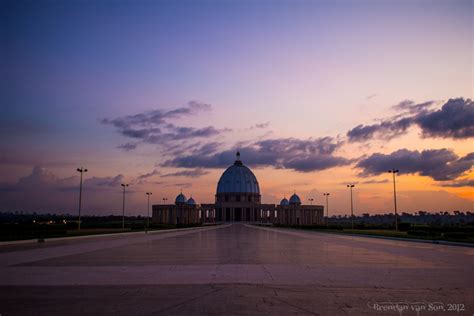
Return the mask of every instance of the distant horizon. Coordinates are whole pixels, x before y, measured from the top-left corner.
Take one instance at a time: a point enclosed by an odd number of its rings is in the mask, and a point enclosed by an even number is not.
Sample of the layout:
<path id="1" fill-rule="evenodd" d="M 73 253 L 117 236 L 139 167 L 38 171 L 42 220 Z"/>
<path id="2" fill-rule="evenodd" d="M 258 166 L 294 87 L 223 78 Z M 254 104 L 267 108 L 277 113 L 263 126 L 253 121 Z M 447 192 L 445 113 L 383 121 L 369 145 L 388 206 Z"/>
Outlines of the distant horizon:
<path id="1" fill-rule="evenodd" d="M 48 215 L 61 217 L 62 216 L 76 218 L 78 214 L 70 213 L 49 213 L 22 211 L 0 211 L 0 214 L 29 215 L 39 215 L 44 216 Z M 474 211 L 441 211 L 433 212 L 421 210 L 413 212 L 406 212 L 402 211 L 397 214 L 402 217 L 404 213 L 413 216 L 420 216 L 416 213 L 422 212 L 426 213 L 430 215 L 436 215 L 445 214 L 446 212 L 450 215 L 457 216 L 454 212 L 459 212 L 460 214 L 465 215 L 474 214 Z M 355 218 L 359 217 L 363 217 L 367 214 L 370 216 L 395 216 L 394 212 L 378 213 L 371 213 L 363 212 L 358 214 L 354 213 Z M 91 217 L 108 217 L 112 216 L 122 218 L 121 210 L 120 213 L 114 214 L 115 213 L 103 214 L 91 214 L 80 216 L 84 218 Z M 335 217 L 339 217 L 346 218 L 350 219 L 350 214 L 337 213 L 332 215 L 330 214 L 329 218 Z M 131 215 L 125 214 L 125 218 L 130 217 L 145 217 L 146 219 L 146 214 L 135 213 L 137 214 Z M 146 213 L 146 210 L 142 212 Z M 326 217 L 326 215 L 323 216 Z"/>

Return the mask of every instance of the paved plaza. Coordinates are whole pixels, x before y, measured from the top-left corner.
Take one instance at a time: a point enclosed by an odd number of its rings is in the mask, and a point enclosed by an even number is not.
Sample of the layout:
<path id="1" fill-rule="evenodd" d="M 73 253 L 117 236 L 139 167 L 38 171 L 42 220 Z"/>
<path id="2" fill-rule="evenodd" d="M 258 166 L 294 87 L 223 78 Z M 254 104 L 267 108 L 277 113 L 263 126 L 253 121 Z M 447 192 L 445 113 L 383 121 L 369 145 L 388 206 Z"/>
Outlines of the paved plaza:
<path id="1" fill-rule="evenodd" d="M 465 247 L 348 236 L 238 224 L 151 233 L 138 233 L 52 241 L 47 241 L 43 244 L 30 243 L 0 246 L 0 312 L 1 316 L 16 315 L 146 315 L 150 314 L 187 315 L 201 314 L 342 315 L 417 315 L 415 308 L 420 308 L 419 315 L 474 315 L 474 248 Z"/>

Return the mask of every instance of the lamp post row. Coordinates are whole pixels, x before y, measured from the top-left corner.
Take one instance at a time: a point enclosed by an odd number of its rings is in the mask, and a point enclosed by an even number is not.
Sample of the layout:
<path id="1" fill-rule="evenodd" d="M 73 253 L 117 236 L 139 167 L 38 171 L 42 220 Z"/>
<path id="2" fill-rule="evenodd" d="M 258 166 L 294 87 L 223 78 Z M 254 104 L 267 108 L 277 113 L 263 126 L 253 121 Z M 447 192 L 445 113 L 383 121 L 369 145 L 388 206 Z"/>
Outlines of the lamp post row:
<path id="1" fill-rule="evenodd" d="M 80 174 L 79 200 L 78 215 L 78 230 L 82 229 L 81 228 L 81 217 L 82 197 L 83 175 L 85 173 L 89 170 L 83 167 L 79 167 L 81 168 L 77 168 L 77 172 L 81 173 Z M 124 231 L 125 225 L 125 199 L 126 187 L 130 186 L 129 185 L 128 183 L 122 183 L 121 185 L 123 189 L 123 193 L 122 214 L 122 228 Z M 146 231 L 147 231 L 149 227 L 149 215 L 150 201 L 150 197 L 152 194 L 152 192 L 146 192 L 147 198 L 147 210 Z M 163 202 L 167 200 L 167 198 L 163 198 Z"/>
<path id="2" fill-rule="evenodd" d="M 398 216 L 397 209 L 396 188 L 396 174 L 400 172 L 399 171 L 398 169 L 392 169 L 387 171 L 393 175 L 393 188 L 394 200 L 395 222 L 395 230 L 399 231 L 398 230 Z M 355 186 L 355 183 L 345 185 L 350 189 L 350 194 L 351 216 L 351 228 L 354 229 L 354 223 L 353 202 L 353 194 L 352 190 Z M 326 216 L 329 220 L 329 197 L 330 193 L 323 193 L 323 194 L 326 198 L 326 212 L 327 212 Z M 315 199 L 311 198 L 307 199 L 312 203 Z"/>
<path id="3" fill-rule="evenodd" d="M 395 222 L 395 230 L 399 231 L 398 230 L 398 216 L 397 209 L 396 188 L 396 174 L 400 172 L 398 169 L 391 169 L 387 171 L 393 175 L 393 186 L 394 202 Z M 347 187 L 350 188 L 351 209 L 351 226 L 353 230 L 354 228 L 354 222 L 353 217 L 354 219 L 353 210 L 353 199 L 352 190 L 355 186 L 355 184 L 347 184 Z"/>

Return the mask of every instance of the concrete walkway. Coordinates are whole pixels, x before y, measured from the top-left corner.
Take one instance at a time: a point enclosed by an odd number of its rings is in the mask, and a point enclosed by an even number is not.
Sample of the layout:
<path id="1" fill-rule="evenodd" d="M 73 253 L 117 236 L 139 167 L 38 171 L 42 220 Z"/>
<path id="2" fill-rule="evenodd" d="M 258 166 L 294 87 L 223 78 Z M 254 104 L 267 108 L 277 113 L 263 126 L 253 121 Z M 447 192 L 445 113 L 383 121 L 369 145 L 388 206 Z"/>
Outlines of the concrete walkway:
<path id="1" fill-rule="evenodd" d="M 469 248 L 347 236 L 320 234 L 239 224 L 232 224 L 182 231 L 175 231 L 158 234 L 127 235 L 49 242 L 44 244 L 10 246 L 0 251 L 0 315 L 56 315 L 113 314 L 117 315 L 180 314 L 242 314 L 383 315 L 400 315 L 399 309 L 403 315 L 417 315 L 413 309 L 424 308 L 419 315 L 473 315 L 474 311 L 474 248 Z"/>

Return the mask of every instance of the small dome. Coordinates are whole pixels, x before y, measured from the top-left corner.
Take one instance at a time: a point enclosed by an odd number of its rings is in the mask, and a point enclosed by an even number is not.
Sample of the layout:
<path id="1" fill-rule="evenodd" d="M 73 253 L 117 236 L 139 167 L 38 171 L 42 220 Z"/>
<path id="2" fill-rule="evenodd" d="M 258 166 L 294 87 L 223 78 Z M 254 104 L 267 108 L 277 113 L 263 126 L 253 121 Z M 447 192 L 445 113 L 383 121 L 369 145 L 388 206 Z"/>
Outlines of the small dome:
<path id="1" fill-rule="evenodd" d="M 186 203 L 189 205 L 196 205 L 196 202 L 191 196 L 187 201 Z"/>
<path id="2" fill-rule="evenodd" d="M 289 204 L 292 205 L 301 205 L 301 200 L 299 196 L 295 193 L 290 197 L 289 202 Z"/>
<path id="3" fill-rule="evenodd" d="M 288 206 L 289 204 L 288 198 L 287 200 L 286 197 L 284 198 L 280 201 L 280 205 L 283 206 Z"/>
<path id="4" fill-rule="evenodd" d="M 175 204 L 185 204 L 187 201 L 187 199 L 183 193 L 181 193 L 176 197 L 175 202 Z"/>

